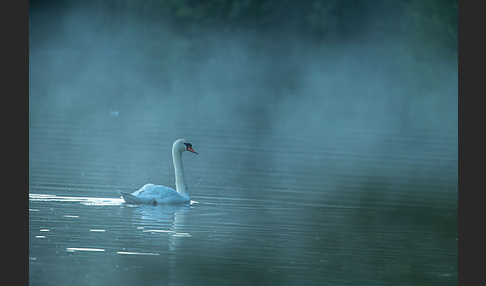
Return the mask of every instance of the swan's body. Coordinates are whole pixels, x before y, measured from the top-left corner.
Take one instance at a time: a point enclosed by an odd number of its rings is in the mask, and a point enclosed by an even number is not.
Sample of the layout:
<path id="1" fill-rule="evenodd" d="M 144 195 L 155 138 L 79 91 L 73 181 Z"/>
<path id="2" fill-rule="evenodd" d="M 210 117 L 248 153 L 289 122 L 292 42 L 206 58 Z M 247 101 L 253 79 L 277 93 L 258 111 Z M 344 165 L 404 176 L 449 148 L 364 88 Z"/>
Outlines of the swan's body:
<path id="1" fill-rule="evenodd" d="M 192 145 L 183 139 L 179 139 L 174 142 L 172 149 L 172 154 L 175 173 L 175 177 L 176 189 L 161 185 L 147 184 L 138 190 L 130 194 L 128 193 L 120 193 L 125 201 L 126 202 L 132 204 L 169 204 L 186 203 L 190 202 L 190 198 L 187 192 L 187 188 L 184 181 L 184 172 L 182 164 L 182 152 L 189 151 L 198 154 L 192 149 Z"/>
<path id="2" fill-rule="evenodd" d="M 130 194 L 126 193 L 122 193 L 123 198 L 127 203 L 136 204 L 160 204 L 181 203 L 185 203 L 190 201 L 190 197 L 186 194 L 180 194 L 175 190 L 167 186 L 150 184 L 147 184 L 138 190 Z"/>

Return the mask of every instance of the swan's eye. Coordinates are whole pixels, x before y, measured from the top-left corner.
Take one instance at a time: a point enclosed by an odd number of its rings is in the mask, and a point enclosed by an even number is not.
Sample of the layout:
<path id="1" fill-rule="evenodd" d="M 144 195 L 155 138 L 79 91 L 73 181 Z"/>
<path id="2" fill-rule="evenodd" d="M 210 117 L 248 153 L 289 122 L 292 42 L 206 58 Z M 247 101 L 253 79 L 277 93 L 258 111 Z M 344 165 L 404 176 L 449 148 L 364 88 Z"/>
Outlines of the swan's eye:
<path id="1" fill-rule="evenodd" d="M 188 151 L 192 152 L 196 154 L 199 154 L 192 148 L 192 144 L 190 143 L 184 143 L 186 147 L 186 151 Z"/>

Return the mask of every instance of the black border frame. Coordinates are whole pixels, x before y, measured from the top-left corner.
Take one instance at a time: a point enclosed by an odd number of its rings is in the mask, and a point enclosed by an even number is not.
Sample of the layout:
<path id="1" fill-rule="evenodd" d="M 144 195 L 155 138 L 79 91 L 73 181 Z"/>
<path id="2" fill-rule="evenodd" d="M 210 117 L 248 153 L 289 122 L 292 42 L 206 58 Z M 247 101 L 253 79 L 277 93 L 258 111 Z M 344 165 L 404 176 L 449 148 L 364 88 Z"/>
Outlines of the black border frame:
<path id="1" fill-rule="evenodd" d="M 12 278 L 4 277 L 4 283 L 9 284 L 11 280 L 16 285 L 29 285 L 29 215 L 28 211 L 29 201 L 28 197 L 29 175 L 28 160 L 29 144 L 29 50 L 29 0 L 7 1 L 2 5 L 0 20 L 3 39 L 1 47 L 2 51 L 2 58 L 1 65 L 3 69 L 1 85 L 2 89 L 2 141 L 2 161 L 4 169 L 2 178 L 3 188 L 3 194 L 8 202 L 3 204 L 3 220 L 5 224 L 3 234 L 6 263 L 7 267 L 4 272 Z"/>
<path id="2" fill-rule="evenodd" d="M 481 93 L 482 83 L 482 72 L 481 68 L 484 61 L 483 54 L 486 49 L 481 35 L 484 34 L 484 15 L 484 10 L 478 6 L 473 6 L 470 0 L 466 6 L 464 1 L 458 1 L 458 130 L 458 272 L 458 285 L 483 285 L 480 281 L 484 280 L 483 257 L 478 255 L 483 253 L 480 242 L 484 241 L 484 236 L 478 235 L 485 224 L 479 221 L 484 203 L 477 195 L 483 192 L 484 178 L 482 165 L 484 156 L 480 148 L 486 145 L 482 135 L 484 128 L 480 117 L 484 112 L 484 105 L 480 104 L 479 100 L 483 93 Z"/>
<path id="3" fill-rule="evenodd" d="M 481 56 L 485 50 L 485 46 L 478 36 L 482 34 L 482 24 L 484 10 L 473 6 L 471 0 L 466 7 L 464 1 L 458 1 L 459 14 L 458 19 L 458 124 L 458 202 L 458 281 L 459 285 L 479 285 L 482 277 L 482 261 L 477 257 L 480 262 L 476 263 L 471 254 L 483 253 L 477 248 L 482 237 L 478 236 L 482 224 L 475 221 L 480 215 L 481 206 L 484 201 L 474 197 L 481 192 L 481 164 L 483 156 L 480 151 L 483 144 L 480 114 L 485 105 L 473 102 L 482 96 L 480 89 L 481 63 L 485 61 Z M 469 234 L 465 234 L 468 228 Z M 477 224 L 479 228 L 473 226 Z"/>
<path id="4" fill-rule="evenodd" d="M 458 96 L 458 154 L 459 158 L 458 171 L 458 285 L 479 285 L 482 262 L 476 263 L 471 260 L 471 253 L 482 253 L 477 247 L 482 237 L 476 234 L 482 229 L 481 221 L 474 227 L 479 216 L 483 201 L 474 196 L 482 192 L 481 160 L 480 147 L 485 145 L 481 137 L 483 128 L 479 116 L 484 105 L 473 102 L 481 97 L 481 64 L 484 60 L 480 57 L 485 48 L 481 41 L 483 37 L 482 8 L 471 6 L 471 0 L 466 7 L 463 1 L 458 1 L 459 8 L 458 53 L 458 79 L 459 83 Z M 7 248 L 8 252 L 7 259 L 18 257 L 23 261 L 18 264 L 21 269 L 20 273 L 16 272 L 12 278 L 15 284 L 19 284 L 19 273 L 28 286 L 29 244 L 28 190 L 29 184 L 28 152 L 29 128 L 29 63 L 28 58 L 29 32 L 29 1 L 5 1 L 2 11 L 4 43 L 2 47 L 3 55 L 3 109 L 4 136 L 2 142 L 7 144 L 2 151 L 7 155 L 5 178 L 8 184 L 5 188 L 15 194 L 21 207 L 15 204 L 15 215 L 4 215 L 4 219 L 12 221 L 16 228 L 15 233 L 22 232 L 21 239 L 15 234 L 6 236 L 23 247 L 23 256 L 18 254 L 20 248 L 13 246 Z M 469 235 L 465 235 L 466 228 L 470 230 Z M 465 164 L 465 157 L 469 163 Z"/>

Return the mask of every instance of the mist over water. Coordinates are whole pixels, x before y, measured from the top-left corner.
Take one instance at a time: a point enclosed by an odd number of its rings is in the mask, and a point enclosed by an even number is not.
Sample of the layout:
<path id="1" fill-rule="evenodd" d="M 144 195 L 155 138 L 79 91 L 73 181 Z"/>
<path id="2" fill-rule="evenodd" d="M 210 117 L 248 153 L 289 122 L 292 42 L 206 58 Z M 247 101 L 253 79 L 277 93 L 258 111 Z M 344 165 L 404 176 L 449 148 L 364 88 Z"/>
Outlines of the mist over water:
<path id="1" fill-rule="evenodd" d="M 29 175 L 30 193 L 57 196 L 48 198 L 31 196 L 30 229 L 30 285 L 59 284 L 75 279 L 100 285 L 117 276 L 121 284 L 218 285 L 254 283 L 355 285 L 372 284 L 377 285 L 452 284 L 456 282 L 457 114 L 457 64 L 454 52 L 425 43 L 421 49 L 416 38 L 397 33 L 393 27 L 408 20 L 394 8 L 375 9 L 360 2 L 368 16 L 341 16 L 341 22 L 348 18 L 351 24 L 327 28 L 329 41 L 321 42 L 291 27 L 293 15 L 281 29 L 231 29 L 219 25 L 184 26 L 166 16 L 168 12 L 150 0 L 143 9 L 140 4 L 91 1 L 81 3 L 65 2 L 32 3 L 30 18 L 30 82 Z M 127 206 L 108 199 L 118 198 L 118 191 L 133 191 L 147 183 L 174 185 L 171 149 L 174 139 L 182 137 L 190 141 L 200 156 L 183 155 L 190 196 L 200 204 L 182 210 Z M 73 267 L 85 274 L 57 274 L 65 261 L 76 262 Z M 105 206 L 85 203 L 104 197 L 111 203 Z M 91 267 L 102 261 L 105 278 Z M 389 25 L 377 26 L 374 17 L 384 17 Z M 39 232 L 50 223 L 51 232 Z M 354 34 L 341 27 L 355 27 Z M 77 248 L 105 249 L 97 252 Z"/>

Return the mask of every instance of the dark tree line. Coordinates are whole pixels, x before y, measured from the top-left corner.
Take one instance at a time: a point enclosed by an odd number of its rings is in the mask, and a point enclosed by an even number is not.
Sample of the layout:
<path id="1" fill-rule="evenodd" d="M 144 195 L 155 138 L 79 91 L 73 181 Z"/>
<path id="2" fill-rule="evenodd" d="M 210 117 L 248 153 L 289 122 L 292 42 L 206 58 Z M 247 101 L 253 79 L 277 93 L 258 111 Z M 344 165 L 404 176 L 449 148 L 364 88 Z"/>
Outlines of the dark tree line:
<path id="1" fill-rule="evenodd" d="M 164 1 L 148 1 L 146 5 L 159 8 L 152 11 L 155 17 L 164 15 L 182 25 L 193 25 L 223 28 L 231 30 L 246 29 L 275 32 L 282 31 L 307 35 L 316 40 L 327 41 L 351 38 L 370 30 L 383 30 L 388 33 L 404 34 L 424 43 L 424 45 L 434 48 L 441 47 L 455 52 L 457 48 L 457 0 L 398 0 L 394 1 L 380 0 L 330 0 L 326 1 L 318 0 L 299 1 L 287 0 L 206 0 L 202 1 L 186 0 L 168 0 Z M 137 1 L 129 1 L 136 11 Z"/>
<path id="2" fill-rule="evenodd" d="M 455 53 L 457 49 L 457 0 L 311 0 L 302 1 L 286 0 L 147 0 L 90 0 L 82 1 L 60 0 L 31 0 L 31 8 L 46 7 L 72 7 L 78 5 L 89 5 L 92 9 L 105 11 L 107 18 L 115 18 L 119 21 L 126 19 L 143 19 L 149 24 L 159 21 L 170 21 L 181 28 L 205 28 L 218 29 L 226 31 L 253 30 L 262 32 L 298 34 L 307 36 L 311 39 L 324 42 L 352 38 L 360 35 L 367 31 L 378 31 L 410 37 L 432 48 L 445 48 Z"/>

